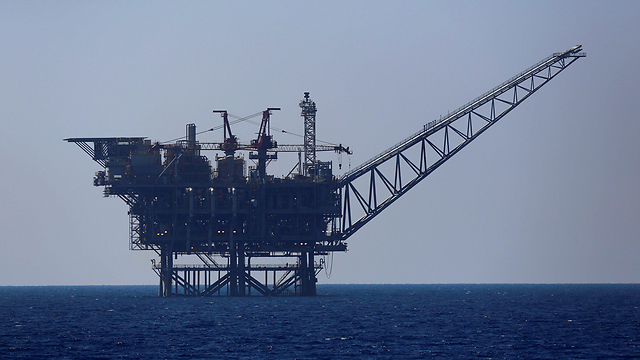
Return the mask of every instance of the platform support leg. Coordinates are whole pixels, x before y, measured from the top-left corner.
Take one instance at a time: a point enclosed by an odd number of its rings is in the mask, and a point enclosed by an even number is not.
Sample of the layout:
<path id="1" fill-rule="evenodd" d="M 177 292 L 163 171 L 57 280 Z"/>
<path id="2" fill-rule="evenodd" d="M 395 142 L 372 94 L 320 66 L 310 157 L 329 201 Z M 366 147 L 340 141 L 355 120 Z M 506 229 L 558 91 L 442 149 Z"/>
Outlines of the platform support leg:
<path id="1" fill-rule="evenodd" d="M 301 275 L 300 280 L 300 294 L 304 296 L 312 296 L 316 295 L 316 281 L 314 265 L 314 252 L 312 251 L 301 253 L 300 258 L 300 269 Z"/>
<path id="2" fill-rule="evenodd" d="M 171 255 L 171 250 L 168 245 L 162 245 L 161 250 L 160 258 L 161 264 L 160 274 L 159 295 L 161 297 L 166 297 L 171 296 L 172 283 L 173 263 L 173 259 Z"/>

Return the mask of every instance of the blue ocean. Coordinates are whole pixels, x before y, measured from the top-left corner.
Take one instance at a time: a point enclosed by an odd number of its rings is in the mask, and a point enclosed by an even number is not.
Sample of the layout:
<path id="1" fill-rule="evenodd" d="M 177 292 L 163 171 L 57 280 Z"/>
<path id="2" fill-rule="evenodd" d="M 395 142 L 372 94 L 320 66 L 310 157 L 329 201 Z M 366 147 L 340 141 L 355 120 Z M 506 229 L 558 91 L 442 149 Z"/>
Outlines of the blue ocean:
<path id="1" fill-rule="evenodd" d="M 54 358 L 59 359 L 324 359 L 419 359 L 430 358 L 453 359 L 593 359 L 640 358 L 640 284 L 622 285 L 579 284 L 575 285 L 319 285 L 317 297 L 193 297 L 158 298 L 156 286 L 78 286 L 0 287 L 0 359 Z"/>

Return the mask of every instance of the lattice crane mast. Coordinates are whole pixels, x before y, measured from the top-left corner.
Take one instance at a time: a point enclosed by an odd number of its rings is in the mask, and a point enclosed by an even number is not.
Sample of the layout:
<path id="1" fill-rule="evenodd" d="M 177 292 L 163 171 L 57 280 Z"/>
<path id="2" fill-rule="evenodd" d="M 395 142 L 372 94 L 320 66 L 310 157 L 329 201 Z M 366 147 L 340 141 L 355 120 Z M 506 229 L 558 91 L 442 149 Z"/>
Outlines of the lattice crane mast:
<path id="1" fill-rule="evenodd" d="M 299 105 L 301 109 L 301 115 L 304 119 L 304 159 L 302 169 L 304 174 L 313 177 L 317 175 L 316 166 L 317 162 L 316 157 L 316 132 L 315 119 L 317 110 L 316 105 L 309 97 L 309 92 L 304 92 L 304 100 L 301 101 Z"/>

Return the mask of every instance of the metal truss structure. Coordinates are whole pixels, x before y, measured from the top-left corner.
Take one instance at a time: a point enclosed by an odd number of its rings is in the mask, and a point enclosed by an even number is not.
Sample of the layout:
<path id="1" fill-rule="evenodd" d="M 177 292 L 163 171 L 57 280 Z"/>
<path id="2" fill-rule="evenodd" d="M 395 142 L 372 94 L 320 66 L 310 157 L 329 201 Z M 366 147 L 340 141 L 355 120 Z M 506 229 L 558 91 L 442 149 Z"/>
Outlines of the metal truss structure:
<path id="1" fill-rule="evenodd" d="M 317 110 L 315 102 L 311 101 L 309 98 L 309 92 L 304 92 L 304 100 L 301 101 L 299 105 L 301 109 L 301 115 L 304 119 L 304 151 L 303 174 L 313 176 L 315 175 L 316 153 L 316 130 L 315 119 Z"/>
<path id="2" fill-rule="evenodd" d="M 315 151 L 351 152 L 343 146 L 316 146 L 315 141 L 315 104 L 306 93 L 300 104 L 305 126 L 305 145 L 278 145 L 270 133 L 270 114 L 279 108 L 270 108 L 264 111 L 258 135 L 250 144 L 240 144 L 232 133 L 226 110 L 214 110 L 223 115 L 224 143 L 201 143 L 196 140 L 196 126 L 188 123 L 185 139 L 172 144 L 153 143 L 141 137 L 71 138 L 64 140 L 75 143 L 103 168 L 94 178 L 94 186 L 104 186 L 104 196 L 117 196 L 129 206 L 130 249 L 155 251 L 161 260 L 153 263 L 153 269 L 160 278 L 159 296 L 181 295 L 196 296 L 223 295 L 240 296 L 253 295 L 316 295 L 317 274 L 324 266 L 321 256 L 337 251 L 347 251 L 347 239 L 368 222 L 579 58 L 586 56 L 579 45 L 566 51 L 555 53 L 443 118 L 429 122 L 418 132 L 340 177 L 333 176 L 331 162 L 317 161 Z M 279 178 L 265 173 L 268 162 L 277 159 L 277 152 L 299 152 L 298 173 Z M 201 151 L 220 150 L 224 155 L 215 157 L 215 167 Z M 181 256 L 196 257 L 200 262 L 194 265 L 174 262 Z M 249 150 L 249 158 L 257 165 L 247 168 L 244 157 L 234 153 Z M 267 263 L 256 264 L 254 259 L 261 259 Z"/>
<path id="3" fill-rule="evenodd" d="M 339 181 L 342 197 L 343 214 L 338 229 L 345 240 L 453 156 L 564 70 L 578 59 L 586 55 L 579 45 L 560 53 L 555 53 L 444 117 L 425 124 L 421 130 L 342 176 Z"/>

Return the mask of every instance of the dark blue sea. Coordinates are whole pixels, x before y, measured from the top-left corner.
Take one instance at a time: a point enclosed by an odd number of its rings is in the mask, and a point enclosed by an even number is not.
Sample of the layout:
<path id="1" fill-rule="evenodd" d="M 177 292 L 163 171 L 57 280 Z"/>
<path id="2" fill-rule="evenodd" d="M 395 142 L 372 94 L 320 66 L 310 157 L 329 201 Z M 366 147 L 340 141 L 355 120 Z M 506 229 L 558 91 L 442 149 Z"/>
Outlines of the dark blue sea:
<path id="1" fill-rule="evenodd" d="M 640 358 L 640 285 L 519 285 L 319 285 L 317 297 L 236 298 L 224 297 L 188 298 L 182 297 L 158 298 L 156 286 L 78 286 L 0 287 L 0 358 L 113 359 L 219 359 L 418 359 L 431 358 L 454 359 L 593 359 Z"/>

